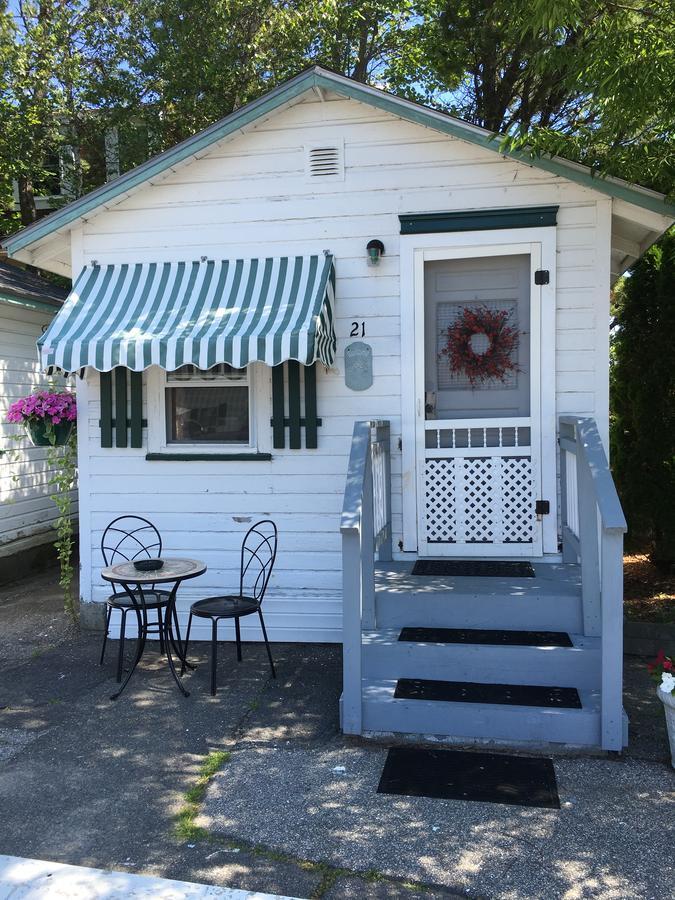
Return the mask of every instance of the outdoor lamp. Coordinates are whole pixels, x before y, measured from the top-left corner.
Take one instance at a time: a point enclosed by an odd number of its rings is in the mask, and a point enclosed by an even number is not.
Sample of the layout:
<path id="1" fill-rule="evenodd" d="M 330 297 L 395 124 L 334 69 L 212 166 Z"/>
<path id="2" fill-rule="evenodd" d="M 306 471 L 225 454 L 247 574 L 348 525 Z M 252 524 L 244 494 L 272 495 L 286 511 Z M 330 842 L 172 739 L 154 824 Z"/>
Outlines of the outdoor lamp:
<path id="1" fill-rule="evenodd" d="M 379 264 L 380 258 L 384 253 L 384 246 L 381 240 L 373 239 L 367 244 L 368 264 L 372 266 L 376 266 Z"/>

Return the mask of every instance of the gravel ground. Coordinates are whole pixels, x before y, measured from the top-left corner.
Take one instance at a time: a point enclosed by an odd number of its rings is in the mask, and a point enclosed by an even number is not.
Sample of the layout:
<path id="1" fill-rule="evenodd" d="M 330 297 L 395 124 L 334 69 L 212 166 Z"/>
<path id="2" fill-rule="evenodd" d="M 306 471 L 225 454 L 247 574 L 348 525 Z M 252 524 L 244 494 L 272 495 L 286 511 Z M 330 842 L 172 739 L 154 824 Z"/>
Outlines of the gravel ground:
<path id="1" fill-rule="evenodd" d="M 492 804 L 384 795 L 376 792 L 387 750 L 355 746 L 317 749 L 258 748 L 236 752 L 210 786 L 199 823 L 213 832 L 257 841 L 306 858 L 356 870 L 376 870 L 386 874 L 496 898 L 567 897 L 637 898 L 670 898 L 675 880 L 675 847 L 664 821 L 675 800 L 675 774 L 664 765 L 641 761 L 570 758 L 554 760 L 562 809 L 550 810 Z"/>
<path id="2" fill-rule="evenodd" d="M 342 738 L 337 717 L 341 680 L 340 647 L 325 645 L 273 645 L 279 678 L 272 681 L 263 646 L 244 645 L 244 662 L 237 666 L 232 643 L 221 648 L 218 697 L 210 698 L 205 649 L 195 646 L 197 670 L 185 678 L 192 695 L 180 697 L 155 647 L 151 647 L 120 700 L 111 703 L 117 645 L 112 640 L 105 667 L 97 666 L 101 636 L 76 630 L 62 612 L 55 571 L 0 588 L 0 810 L 0 853 L 309 898 L 491 897 L 498 898 L 671 898 L 674 880 L 672 839 L 667 832 L 675 799 L 662 711 L 641 660 L 627 659 L 625 703 L 631 720 L 631 747 L 618 759 L 561 758 L 554 760 L 564 807 L 558 812 L 464 802 L 391 797 L 375 793 L 385 752 L 382 747 Z M 218 749 L 232 754 L 208 789 L 201 820 L 210 833 L 177 836 L 174 822 L 207 754 Z M 344 764 L 345 775 L 332 771 Z"/>

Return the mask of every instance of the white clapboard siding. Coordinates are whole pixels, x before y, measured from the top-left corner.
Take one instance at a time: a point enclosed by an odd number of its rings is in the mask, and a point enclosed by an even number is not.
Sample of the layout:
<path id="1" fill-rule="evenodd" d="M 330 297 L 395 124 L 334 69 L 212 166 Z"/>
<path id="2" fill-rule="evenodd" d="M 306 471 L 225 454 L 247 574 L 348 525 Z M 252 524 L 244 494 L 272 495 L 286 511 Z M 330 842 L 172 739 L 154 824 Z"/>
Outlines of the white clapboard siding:
<path id="1" fill-rule="evenodd" d="M 100 448 L 98 375 L 90 372 L 79 390 L 86 407 L 81 428 L 89 443 L 82 448 L 81 481 L 87 495 L 82 505 L 83 559 L 82 588 L 84 600 L 103 600 L 107 590 L 99 578 L 101 532 L 113 515 L 130 511 L 150 517 L 162 531 L 167 553 L 197 556 L 208 561 L 208 573 L 182 588 L 178 607 L 184 622 L 190 600 L 234 586 L 239 543 L 249 521 L 271 515 L 280 528 L 279 555 L 265 614 L 272 640 L 339 640 L 341 636 L 341 569 L 339 520 L 353 423 L 358 418 L 389 418 L 392 430 L 392 513 L 395 551 L 402 537 L 401 422 L 401 302 L 399 278 L 399 214 L 558 204 L 557 254 L 556 365 L 557 413 L 595 414 L 603 428 L 606 423 L 607 358 L 602 345 L 609 309 L 601 268 L 606 222 L 599 214 L 598 195 L 565 180 L 354 101 L 331 98 L 300 101 L 223 142 L 111 208 L 91 217 L 77 235 L 74 268 L 95 258 L 100 263 L 307 254 L 330 250 L 336 257 L 336 325 L 338 344 L 335 371 L 317 371 L 318 414 L 323 419 L 317 451 L 274 450 L 272 462 L 145 461 L 146 450 Z M 310 179 L 304 171 L 304 147 L 317 139 L 344 144 L 345 180 Z M 344 349 L 355 338 L 372 346 L 374 385 L 363 393 L 350 392 L 344 385 Z M 367 266 L 365 246 L 373 237 L 384 241 L 385 253 L 377 268 Z M 271 410 L 270 385 L 264 384 L 256 397 Z M 259 638 L 255 622 L 243 622 L 244 638 Z M 358 324 L 358 337 L 349 336 L 354 323 Z"/>
<path id="2" fill-rule="evenodd" d="M 0 303 L 0 451 L 0 514 L 0 555 L 7 555 L 25 547 L 52 540 L 52 527 L 57 515 L 56 507 L 50 496 L 54 490 L 48 483 L 52 473 L 47 465 L 45 449 L 32 447 L 24 435 L 21 427 L 7 423 L 5 418 L 8 407 L 15 400 L 38 388 L 47 386 L 47 377 L 40 372 L 35 342 L 52 318 L 52 314 Z M 12 436 L 18 434 L 23 436 L 17 443 Z"/>

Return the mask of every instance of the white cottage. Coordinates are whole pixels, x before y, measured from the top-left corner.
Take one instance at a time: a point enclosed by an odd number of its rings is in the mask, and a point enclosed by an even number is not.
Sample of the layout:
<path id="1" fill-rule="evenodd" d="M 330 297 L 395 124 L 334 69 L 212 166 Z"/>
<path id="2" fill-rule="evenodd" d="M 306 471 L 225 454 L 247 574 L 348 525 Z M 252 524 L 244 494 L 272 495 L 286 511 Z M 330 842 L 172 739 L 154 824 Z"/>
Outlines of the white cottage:
<path id="1" fill-rule="evenodd" d="M 184 142 L 6 240 L 10 255 L 76 279 L 71 297 L 41 344 L 43 366 L 78 372 L 82 603 L 98 604 L 108 593 L 99 576 L 101 531 L 113 516 L 132 511 L 155 521 L 171 554 L 201 557 L 208 573 L 182 589 L 178 607 L 184 620 L 191 601 L 233 584 L 242 534 L 250 521 L 272 517 L 280 529 L 279 557 L 264 610 L 272 641 L 343 641 L 345 666 L 342 718 L 344 731 L 433 733 L 463 740 L 553 741 L 620 749 L 628 733 L 621 703 L 621 542 L 625 524 L 607 465 L 609 286 L 675 220 L 675 207 L 654 192 L 614 179 L 601 179 L 569 161 L 505 153 L 479 128 L 315 67 Z M 412 574 L 414 562 L 441 561 L 436 576 Z M 243 639 L 259 639 L 257 627 L 243 619 Z M 494 562 L 519 563 L 494 577 Z M 446 562 L 472 563 L 463 576 Z"/>
<path id="2" fill-rule="evenodd" d="M 35 343 L 48 326 L 66 298 L 67 291 L 19 267 L 4 260 L 0 262 L 0 582 L 15 579 L 47 562 L 55 562 L 53 524 L 58 511 L 50 496 L 49 479 L 51 475 L 46 459 L 46 450 L 32 447 L 26 439 L 17 444 L 13 438 L 19 429 L 5 421 L 6 412 L 12 402 L 38 388 L 47 386 L 47 378 L 35 355 Z"/>

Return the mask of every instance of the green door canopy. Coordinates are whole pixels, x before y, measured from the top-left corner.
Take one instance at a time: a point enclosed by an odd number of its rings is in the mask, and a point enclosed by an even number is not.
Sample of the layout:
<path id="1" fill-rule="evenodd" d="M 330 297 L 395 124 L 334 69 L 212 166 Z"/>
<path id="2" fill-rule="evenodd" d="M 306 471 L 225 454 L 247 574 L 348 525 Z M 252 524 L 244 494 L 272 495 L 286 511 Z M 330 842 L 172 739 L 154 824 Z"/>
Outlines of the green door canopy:
<path id="1" fill-rule="evenodd" d="M 38 343 L 43 368 L 72 372 L 88 366 L 104 372 L 120 366 L 139 372 L 154 364 L 170 372 L 187 363 L 205 370 L 224 362 L 238 369 L 258 360 L 272 367 L 290 359 L 308 366 L 318 361 L 331 368 L 335 358 L 334 301 L 335 276 L 333 255 L 319 255 L 277 258 L 87 266 L 82 271 L 64 305 Z"/>

